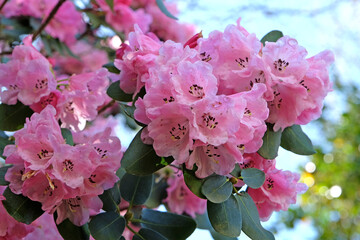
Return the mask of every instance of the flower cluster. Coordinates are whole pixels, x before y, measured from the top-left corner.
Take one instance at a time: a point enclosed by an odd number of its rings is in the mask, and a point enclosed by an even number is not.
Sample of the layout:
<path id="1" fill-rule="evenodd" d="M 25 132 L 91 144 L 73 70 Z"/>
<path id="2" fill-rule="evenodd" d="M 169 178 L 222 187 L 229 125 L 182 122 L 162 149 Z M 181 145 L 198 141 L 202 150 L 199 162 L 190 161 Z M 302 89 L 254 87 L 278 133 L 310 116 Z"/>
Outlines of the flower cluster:
<path id="1" fill-rule="evenodd" d="M 106 94 L 106 90 L 109 84 L 108 73 L 106 69 L 100 68 L 93 72 L 88 72 L 67 77 L 61 74 L 57 79 L 53 72 L 50 62 L 39 52 L 31 45 L 31 37 L 27 37 L 24 41 L 25 45 L 16 46 L 12 54 L 9 62 L 0 64 L 0 85 L 1 89 L 0 98 L 3 103 L 8 104 L 16 104 L 17 100 L 31 107 L 34 111 L 39 112 L 48 105 L 54 106 L 57 111 L 56 116 L 62 121 L 62 126 L 76 130 L 84 128 L 86 121 L 95 119 L 97 115 L 97 108 L 105 103 L 108 98 Z"/>
<path id="2" fill-rule="evenodd" d="M 91 136 L 83 137 L 83 141 L 78 142 L 73 146 L 66 144 L 62 136 L 60 128 L 55 117 L 56 109 L 50 105 L 39 113 L 34 113 L 22 129 L 14 133 L 15 145 L 7 145 L 4 151 L 7 164 L 13 164 L 13 167 L 9 169 L 5 177 L 10 183 L 9 188 L 16 194 L 23 194 L 31 199 L 42 203 L 42 209 L 49 213 L 58 212 L 57 224 L 68 218 L 79 227 L 88 221 L 89 215 L 96 214 L 102 208 L 102 203 L 98 196 L 105 190 L 111 188 L 118 179 L 115 173 L 120 166 L 119 158 L 122 154 L 120 142 L 118 138 L 110 136 L 111 128 Z"/>
<path id="3" fill-rule="evenodd" d="M 196 177 L 203 178 L 213 174 L 226 175 L 230 173 L 236 164 L 245 165 L 249 158 L 259 158 L 256 153 L 262 145 L 262 138 L 269 124 L 273 125 L 273 131 L 279 131 L 295 124 L 306 124 L 320 116 L 324 97 L 331 89 L 328 73 L 328 67 L 333 61 L 333 54 L 329 51 L 324 51 L 311 58 L 306 59 L 307 51 L 299 45 L 296 40 L 287 36 L 282 37 L 276 42 L 267 42 L 264 47 L 254 34 L 249 34 L 240 24 L 240 19 L 237 25 L 229 25 L 224 32 L 214 31 L 206 38 L 202 38 L 201 33 L 196 35 L 184 45 L 170 41 L 162 42 L 148 34 L 144 34 L 139 27 L 135 25 L 135 31 L 129 34 L 129 45 L 123 44 L 118 51 L 115 65 L 120 71 L 120 87 L 137 98 L 135 115 L 136 120 L 147 125 L 142 134 L 143 141 L 147 144 L 152 144 L 157 154 L 165 157 L 172 156 L 175 160 L 175 164 L 185 164 L 186 168 L 191 169 L 196 165 Z M 286 210 L 290 204 L 295 202 L 297 193 L 306 191 L 305 185 L 298 183 L 299 176 L 288 171 L 276 170 L 274 160 L 273 165 L 265 167 L 261 165 L 256 167 L 265 172 L 269 187 L 265 183 L 263 187 L 249 192 L 259 207 L 261 218 L 266 221 L 274 210 Z M 146 95 L 137 97 L 144 87 Z"/>
<path id="4" fill-rule="evenodd" d="M 46 26 L 45 30 L 47 33 L 55 38 L 58 38 L 62 41 L 68 44 L 71 44 L 76 42 L 75 36 L 85 30 L 85 23 L 82 18 L 81 13 L 76 10 L 74 3 L 70 1 L 66 1 L 59 9 L 50 23 Z M 4 16 L 8 18 L 11 17 L 24 16 L 28 16 L 41 19 L 44 21 L 58 2 L 57 0 L 10 0 L 4 7 L 3 12 Z"/>

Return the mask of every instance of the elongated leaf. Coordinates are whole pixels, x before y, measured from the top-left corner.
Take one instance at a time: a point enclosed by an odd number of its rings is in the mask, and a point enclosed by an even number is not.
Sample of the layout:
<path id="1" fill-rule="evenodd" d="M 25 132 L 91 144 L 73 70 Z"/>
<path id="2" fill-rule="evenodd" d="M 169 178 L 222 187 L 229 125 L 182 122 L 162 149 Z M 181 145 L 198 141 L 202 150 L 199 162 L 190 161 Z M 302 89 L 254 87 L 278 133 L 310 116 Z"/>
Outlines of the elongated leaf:
<path id="1" fill-rule="evenodd" d="M 28 224 L 32 223 L 35 220 L 42 215 L 44 211 L 41 208 L 41 203 L 32 201 L 28 198 L 21 195 L 17 195 L 11 192 L 10 188 L 6 188 L 3 194 L 3 196 L 7 199 L 3 201 L 2 200 L 3 205 L 9 214 L 10 215 L 16 220 L 23 223 Z"/>
<path id="2" fill-rule="evenodd" d="M 156 183 L 156 180 L 152 188 L 151 194 L 145 203 L 145 205 L 149 208 L 157 208 L 162 202 L 162 200 L 166 198 L 167 194 L 166 189 L 168 186 L 167 182 L 165 179 L 161 179 L 160 181 Z"/>
<path id="3" fill-rule="evenodd" d="M 233 170 L 230 174 L 235 177 L 237 177 L 241 176 L 241 170 L 242 170 L 239 165 L 240 164 L 235 164 L 235 166 Z"/>
<path id="4" fill-rule="evenodd" d="M 239 238 L 233 237 L 228 237 L 219 233 L 214 230 L 210 230 L 211 235 L 213 238 L 213 240 L 236 240 Z"/>
<path id="5" fill-rule="evenodd" d="M 114 186 L 113 188 L 106 190 L 105 190 L 103 194 L 99 196 L 103 203 L 103 205 L 102 209 L 108 212 L 111 211 L 117 211 L 119 205 L 121 200 L 120 189 L 120 184 L 118 181 Z"/>
<path id="6" fill-rule="evenodd" d="M 201 191 L 202 186 L 205 180 L 206 179 L 200 179 L 195 176 L 195 172 L 191 170 L 185 169 L 183 175 L 184 173 L 184 180 L 188 188 L 197 196 L 201 198 L 206 199 L 206 197 Z"/>
<path id="7" fill-rule="evenodd" d="M 261 39 L 261 43 L 265 46 L 266 42 L 276 42 L 279 38 L 283 37 L 283 33 L 282 32 L 277 30 L 274 30 L 268 33 Z"/>
<path id="8" fill-rule="evenodd" d="M 169 12 L 164 4 L 163 0 L 156 0 L 156 2 L 159 8 L 164 14 L 170 18 L 177 20 L 179 20 Z"/>
<path id="9" fill-rule="evenodd" d="M 163 161 L 161 157 L 157 156 L 152 146 L 144 144 L 141 139 L 141 130 L 137 134 L 126 151 L 121 161 L 121 166 L 130 174 L 142 176 L 151 174 L 171 163 L 174 159 L 172 157 L 168 157 L 163 159 Z"/>
<path id="10" fill-rule="evenodd" d="M 90 234 L 87 228 L 87 224 L 83 226 L 80 226 L 80 227 L 73 224 L 69 219 L 66 219 L 58 225 L 57 224 L 57 228 L 64 240 L 88 240 L 90 236 Z"/>
<path id="11" fill-rule="evenodd" d="M 242 215 L 242 220 L 243 224 L 242 227 L 242 231 L 249 237 L 254 240 L 275 240 L 275 239 L 272 233 L 268 231 L 263 228 L 260 222 L 258 211 L 254 202 L 248 193 L 242 192 L 240 196 L 238 195 L 236 196 L 236 200 L 237 200 L 241 209 Z"/>
<path id="12" fill-rule="evenodd" d="M 300 125 L 293 125 L 293 126 L 285 128 L 282 134 L 281 141 L 281 147 L 294 153 L 301 155 L 311 155 L 316 153 L 316 152 L 313 147 L 312 143 L 308 136 L 303 132 Z"/>
<path id="13" fill-rule="evenodd" d="M 177 215 L 172 213 L 164 212 L 160 212 L 148 209 L 143 209 L 142 213 L 141 224 L 144 227 L 149 228 L 159 233 L 165 237 L 170 240 L 181 240 L 185 239 L 191 235 L 194 231 L 196 227 L 196 222 L 192 218 L 181 215 Z"/>
<path id="14" fill-rule="evenodd" d="M 89 228 L 92 236 L 97 240 L 118 240 L 121 236 L 125 228 L 126 222 L 124 218 L 118 214 L 114 212 L 104 212 L 106 213 L 101 213 L 92 218 L 89 224 Z"/>
<path id="15" fill-rule="evenodd" d="M 242 214 L 236 199 L 232 194 L 225 202 L 219 203 L 213 203 L 207 200 L 207 210 L 210 222 L 213 228 L 219 233 L 226 236 L 231 237 L 237 237 L 241 234 L 242 221 L 241 214 Z"/>
<path id="16" fill-rule="evenodd" d="M 281 139 L 281 134 L 282 134 L 281 130 L 274 132 L 271 127 L 268 126 L 268 129 L 263 137 L 263 144 L 261 148 L 258 151 L 259 154 L 266 159 L 273 159 L 277 157 Z"/>
<path id="17" fill-rule="evenodd" d="M 133 240 L 143 240 L 141 239 L 150 240 L 168 240 L 164 236 L 157 232 L 153 230 L 146 228 L 141 228 L 139 232 L 138 232 L 141 236 L 142 238 L 136 235 L 134 235 Z"/>
<path id="18" fill-rule="evenodd" d="M 120 70 L 119 69 L 115 67 L 114 62 L 110 62 L 105 64 L 101 67 L 107 68 L 109 72 L 117 74 L 121 73 L 120 72 Z M 119 86 L 119 81 L 116 81 L 118 84 Z"/>
<path id="19" fill-rule="evenodd" d="M 7 131 L 15 131 L 23 127 L 26 118 L 32 116 L 33 112 L 29 107 L 22 104 L 22 103 L 18 102 L 16 105 L 12 105 L 0 104 L 0 130 Z"/>
<path id="20" fill-rule="evenodd" d="M 254 168 L 246 168 L 242 170 L 241 175 L 245 184 L 254 189 L 260 188 L 263 184 L 265 180 L 265 173 L 262 171 L 258 169 Z"/>
<path id="21" fill-rule="evenodd" d="M 197 228 L 202 229 L 208 229 L 210 232 L 214 240 L 237 240 L 237 238 L 235 237 L 228 237 L 221 234 L 215 231 L 211 225 L 207 212 L 205 212 L 205 213 L 201 215 L 197 215 L 195 219 L 197 224 Z"/>
<path id="22" fill-rule="evenodd" d="M 202 186 L 201 191 L 206 197 L 208 200 L 214 203 L 219 203 L 223 202 L 229 198 L 232 192 L 233 187 L 232 183 L 228 181 L 228 180 L 225 176 L 215 175 L 216 176 L 212 176 L 205 180 Z"/>
<path id="23" fill-rule="evenodd" d="M 6 181 L 5 178 L 6 173 L 9 168 L 13 166 L 3 166 L 5 167 L 1 167 L 0 170 L 0 185 L 5 186 L 9 184 L 10 183 Z"/>
<path id="24" fill-rule="evenodd" d="M 121 180 L 120 184 L 120 188 L 121 196 L 127 201 L 134 205 L 140 205 L 144 204 L 149 197 L 151 192 L 153 181 L 153 175 L 141 176 L 137 176 L 126 173 Z"/>
<path id="25" fill-rule="evenodd" d="M 66 128 L 61 128 L 61 133 L 63 137 L 65 140 L 66 144 L 73 146 L 74 146 L 73 138 L 72 134 L 70 130 Z"/>
<path id="26" fill-rule="evenodd" d="M 131 102 L 132 100 L 132 94 L 128 94 L 126 93 L 120 88 L 119 81 L 116 81 L 111 84 L 107 90 L 107 95 L 113 99 L 119 101 L 127 102 Z"/>

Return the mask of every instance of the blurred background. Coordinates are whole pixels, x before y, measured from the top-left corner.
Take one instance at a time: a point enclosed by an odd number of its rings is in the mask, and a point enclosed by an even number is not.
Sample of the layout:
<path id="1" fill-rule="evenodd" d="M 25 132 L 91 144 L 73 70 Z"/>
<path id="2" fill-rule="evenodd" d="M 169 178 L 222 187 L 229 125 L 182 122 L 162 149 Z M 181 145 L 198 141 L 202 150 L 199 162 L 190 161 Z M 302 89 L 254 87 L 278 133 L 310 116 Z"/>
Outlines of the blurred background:
<path id="1" fill-rule="evenodd" d="M 298 204 L 291 207 L 288 212 L 275 213 L 264 226 L 276 234 L 276 239 L 343 239 L 360 240 L 360 234 L 360 90 L 360 47 L 360 1 L 354 0 L 282 1 L 278 0 L 268 1 L 253 0 L 229 1 L 201 0 L 197 1 L 185 0 L 176 1 L 180 11 L 179 20 L 194 23 L 206 38 L 213 29 L 223 31 L 228 24 L 236 24 L 236 20 L 241 16 L 241 25 L 260 39 L 271 30 L 280 30 L 286 35 L 296 38 L 300 44 L 307 49 L 310 57 L 326 49 L 332 50 L 335 55 L 335 62 L 331 70 L 331 78 L 334 84 L 333 91 L 327 96 L 322 117 L 318 120 L 308 125 L 303 128 L 316 146 L 317 154 L 310 157 L 299 156 L 283 150 L 279 152 L 277 164 L 283 169 L 299 172 L 303 176 L 301 180 L 309 186 L 309 190 L 298 199 Z M 190 239 L 209 239 L 204 237 L 207 232 L 196 232 Z M 247 239 L 244 234 L 238 239 Z"/>

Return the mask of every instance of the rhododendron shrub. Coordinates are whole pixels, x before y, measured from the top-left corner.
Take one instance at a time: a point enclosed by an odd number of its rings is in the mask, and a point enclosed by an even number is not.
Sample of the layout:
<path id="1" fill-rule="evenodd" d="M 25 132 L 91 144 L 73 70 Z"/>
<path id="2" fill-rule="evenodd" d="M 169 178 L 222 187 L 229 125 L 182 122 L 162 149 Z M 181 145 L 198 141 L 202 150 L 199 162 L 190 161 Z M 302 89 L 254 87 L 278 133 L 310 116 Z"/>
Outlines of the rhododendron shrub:
<path id="1" fill-rule="evenodd" d="M 187 239 L 196 228 L 208 229 L 215 238 L 238 237 L 242 231 L 253 239 L 274 239 L 273 234 L 263 228 L 259 222 L 268 220 L 274 211 L 286 211 L 307 188 L 296 173 L 276 168 L 276 159 L 279 146 L 297 154 L 310 155 L 314 153 L 311 141 L 300 128 L 320 116 L 324 98 L 331 89 L 328 68 L 334 60 L 331 51 L 324 51 L 308 59 L 306 50 L 294 39 L 277 31 L 270 32 L 261 41 L 237 22 L 223 31 L 212 31 L 207 38 L 194 31 L 194 26 L 180 23 L 172 19 L 177 12 L 175 4 L 161 1 L 97 0 L 81 6 L 67 0 L 37 1 L 9 0 L 1 4 L 0 16 L 5 18 L 5 38 L 0 40 L 1 61 L 0 66 L 0 239 L 88 239 Z M 121 143 L 127 136 L 119 135 L 119 119 L 126 119 L 127 125 L 138 131 L 127 149 Z M 117 36 L 108 36 L 101 31 L 105 28 Z M 165 206 L 166 211 L 157 211 L 160 206 Z"/>

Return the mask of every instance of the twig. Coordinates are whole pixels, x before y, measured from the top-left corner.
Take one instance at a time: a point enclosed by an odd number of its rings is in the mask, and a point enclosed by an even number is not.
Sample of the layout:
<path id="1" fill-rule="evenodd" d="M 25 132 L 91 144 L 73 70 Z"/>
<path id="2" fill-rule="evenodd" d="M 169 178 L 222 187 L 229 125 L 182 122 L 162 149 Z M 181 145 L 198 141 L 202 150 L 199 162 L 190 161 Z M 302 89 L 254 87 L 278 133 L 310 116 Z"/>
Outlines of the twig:
<path id="1" fill-rule="evenodd" d="M 0 7 L 0 12 L 2 10 L 5 5 L 8 1 L 9 0 L 4 0 Z"/>
<path id="2" fill-rule="evenodd" d="M 111 100 L 109 103 L 104 106 L 98 111 L 98 115 L 102 113 L 108 108 L 114 105 L 116 101 L 115 100 Z"/>
<path id="3" fill-rule="evenodd" d="M 40 34 L 55 15 L 61 6 L 66 0 L 59 0 L 59 1 L 52 10 L 49 15 L 39 28 L 33 35 L 32 41 L 34 41 L 39 34 Z"/>

